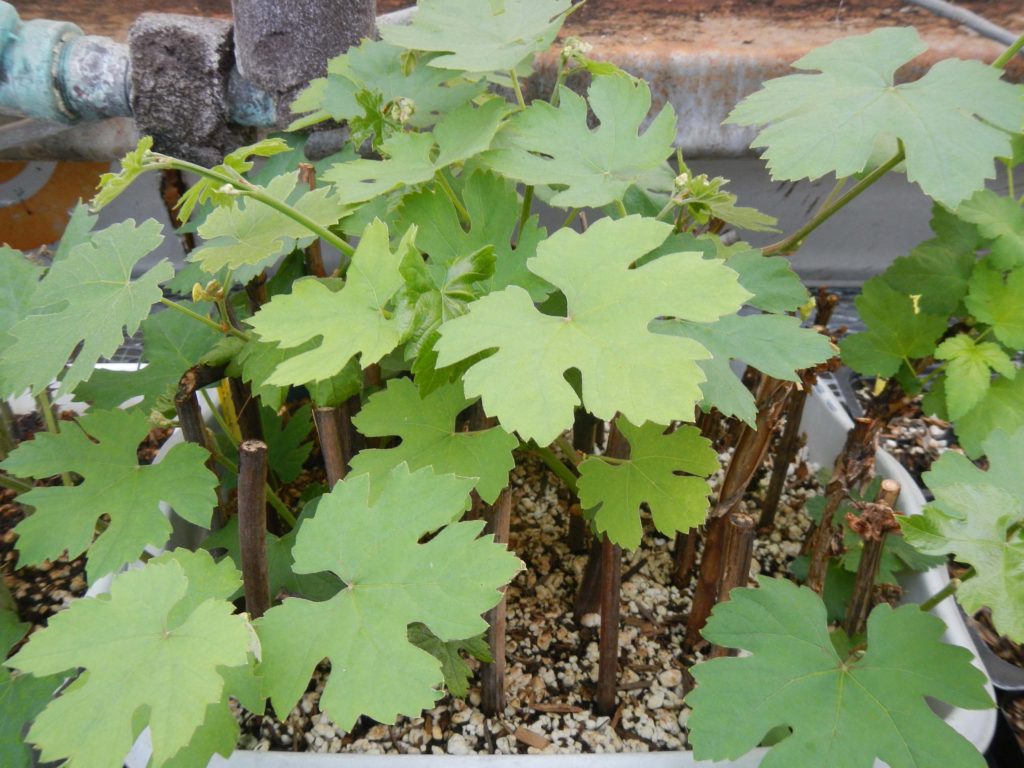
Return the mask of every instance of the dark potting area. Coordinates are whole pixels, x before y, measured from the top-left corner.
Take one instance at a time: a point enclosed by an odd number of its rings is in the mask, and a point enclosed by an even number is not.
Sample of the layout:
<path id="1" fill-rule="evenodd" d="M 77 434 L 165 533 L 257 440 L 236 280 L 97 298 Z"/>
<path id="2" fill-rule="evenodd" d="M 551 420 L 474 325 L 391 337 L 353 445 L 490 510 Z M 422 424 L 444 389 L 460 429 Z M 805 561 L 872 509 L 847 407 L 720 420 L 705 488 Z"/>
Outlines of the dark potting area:
<path id="1" fill-rule="evenodd" d="M 760 576 L 804 582 L 823 594 L 829 621 L 857 640 L 873 605 L 923 601 L 935 592 L 914 580 L 936 569 L 954 579 L 951 593 L 975 571 L 952 557 L 920 554 L 902 539 L 894 515 L 932 499 L 925 476 L 943 455 L 964 453 L 953 426 L 899 376 L 858 374 L 835 358 L 807 367 L 766 354 L 761 367 L 728 356 L 757 421 L 709 410 L 645 436 L 624 418 L 595 419 L 584 408 L 553 442 L 509 437 L 507 488 L 477 486 L 463 521 L 479 521 L 522 562 L 482 635 L 446 647 L 424 624 L 409 624 L 409 641 L 444 662 L 447 693 L 421 715 L 384 723 L 365 715 L 343 728 L 324 712 L 332 665 L 323 660 L 290 712 L 231 697 L 230 712 L 240 729 L 235 766 L 262 765 L 260 752 L 378 755 L 531 755 L 692 750 L 689 695 L 697 686 L 691 668 L 707 659 L 736 657 L 736 651 L 700 635 L 716 602 Z M 167 236 L 129 270 L 128 282 L 167 260 L 180 271 L 207 244 L 194 222 L 176 232 L 181 204 L 228 152 L 287 126 L 288 106 L 331 57 L 373 29 L 409 23 L 405 0 L 270 3 L 241 0 L 130 0 L 88 3 L 30 0 L 0 7 L 0 19 L 67 21 L 92 38 L 51 67 L 59 98 L 12 110 L 27 82 L 0 78 L 0 146 L 0 239 L 44 266 L 61 261 L 60 234 L 75 231 L 74 203 L 92 197 L 101 174 L 118 173 L 143 134 L 156 136 L 156 151 L 195 163 L 143 175 L 98 213 L 94 228 L 154 218 Z M 208 467 L 221 475 L 211 540 L 203 544 L 198 527 L 177 518 L 172 540 L 232 559 L 245 574 L 261 567 L 276 589 L 229 595 L 237 610 L 258 617 L 296 596 L 328 597 L 339 590 L 338 572 L 280 576 L 282 544 L 316 512 L 305 503 L 359 473 L 352 457 L 414 444 L 418 416 L 389 424 L 384 395 L 409 397 L 423 372 L 387 358 L 356 371 L 355 394 L 324 408 L 313 381 L 274 395 L 241 366 L 245 356 L 231 346 L 295 276 L 336 277 L 356 262 L 361 235 L 325 227 L 331 238 L 301 241 L 277 265 L 226 288 L 197 270 L 166 285 L 150 319 L 185 301 L 207 302 L 226 354 L 176 360 L 187 372 L 163 398 L 146 401 L 152 429 L 138 447 L 140 467 L 178 443 L 210 450 Z M 896 71 L 896 82 L 915 81 L 939 61 L 952 57 L 993 63 L 1024 24 L 1024 8 L 1015 0 L 965 0 L 955 6 L 996 23 L 995 33 L 910 2 L 795 0 L 589 0 L 572 12 L 554 44 L 576 46 L 598 80 L 601 62 L 611 62 L 649 84 L 652 106 L 643 131 L 664 104 L 678 115 L 671 169 L 677 185 L 723 176 L 740 204 L 771 215 L 787 236 L 840 197 L 834 177 L 774 182 L 751 144 L 754 126 L 722 123 L 735 105 L 815 48 L 875 29 L 914 26 L 928 50 Z M 739 240 L 784 256 L 811 293 L 803 307 L 744 306 L 738 315 L 791 314 L 836 344 L 877 327 L 878 310 L 857 311 L 864 286 L 931 237 L 949 235 L 929 198 L 902 173 L 888 173 L 810 236 L 778 250 L 778 234 L 734 228 L 725 218 L 688 219 L 681 203 L 673 232 L 721 237 L 717 259 Z M 634 544 L 621 548 L 593 527 L 602 505 L 589 506 L 581 478 L 596 456 L 606 471 L 634 461 L 642 440 L 680 438 L 689 430 L 707 440 L 717 470 L 685 468 L 686 481 L 706 476 L 715 517 L 687 533 L 662 533 L 666 505 L 644 497 Z M 21 565 L 15 528 L 31 516 L 17 479 L 0 490 L 0 604 L 38 631 L 87 592 L 86 558 L 74 555 Z M 1024 648 L 1005 636 L 988 608 L 969 616 L 947 598 L 945 619 L 964 620 L 963 646 L 975 649 L 999 706 L 996 726 L 978 725 L 988 766 L 1008 768 L 1024 764 Z M 532 225 L 584 237 L 605 219 L 626 219 L 627 205 L 556 205 L 529 183 L 510 186 L 519 215 L 514 244 Z M 258 158 L 249 178 L 266 187 L 279 173 L 298 171 L 291 203 L 324 189 L 321 160 L 347 142 L 349 129 L 329 121 L 310 134 L 301 165 Z M 51 408 L 47 396 L 1 402 L 11 435 L 0 435 L 1 458 L 39 435 L 77 429 L 69 397 Z M 540 53 L 532 75 L 492 82 L 491 90 L 525 105 L 550 98 L 569 59 L 553 48 Z M 446 416 L 424 430 L 480 436 L 495 428 L 494 416 L 472 398 L 437 398 Z M 111 378 L 148 360 L 142 328 L 100 357 Z M 440 184 L 451 184 L 460 235 L 478 211 L 453 172 L 440 171 Z M 1024 176 L 999 163 L 987 189 L 1012 202 L 1024 187 Z M 376 131 L 403 131 L 402 100 L 376 104 Z M 912 375 L 930 383 L 941 358 L 905 353 Z M 35 482 L 42 489 L 82 482 L 75 469 Z M 1024 81 L 1024 54 L 1005 62 L 1005 82 Z M 152 750 L 142 738 L 126 761 L 126 768 L 142 768 Z M 388 155 L 370 138 L 347 158 L 379 159 Z M 583 67 L 564 82 L 580 94 L 592 85 Z M 875 461 L 876 446 L 905 468 L 895 485 L 888 459 Z M 423 532 L 412 544 L 428 545 L 455 525 Z M 665 487 L 683 479 L 684 469 L 661 467 Z M 259 565 L 243 562 L 252 548 L 272 553 Z M 795 375 L 790 382 L 762 372 L 774 364 Z M 107 513 L 94 530 L 102 536 L 118 518 Z M 654 219 L 649 199 L 628 209 Z M 808 424 L 827 425 L 828 440 L 808 433 Z M 317 23 L 345 28 L 341 35 L 322 35 Z M 901 570 L 914 573 L 901 587 L 890 576 Z M 989 241 L 965 248 L 987 258 Z M 748 756 L 733 764 L 747 768 L 763 758 Z M 557 300 L 544 310 L 561 319 Z M 973 319 L 950 330 L 969 333 Z"/>

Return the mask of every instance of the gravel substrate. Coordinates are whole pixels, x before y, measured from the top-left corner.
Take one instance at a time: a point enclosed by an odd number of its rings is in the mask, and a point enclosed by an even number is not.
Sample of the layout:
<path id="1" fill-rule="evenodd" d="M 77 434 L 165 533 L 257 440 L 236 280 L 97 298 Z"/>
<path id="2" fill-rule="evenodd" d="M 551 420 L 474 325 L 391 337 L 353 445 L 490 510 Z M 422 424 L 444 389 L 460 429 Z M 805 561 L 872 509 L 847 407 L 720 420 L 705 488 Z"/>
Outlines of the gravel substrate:
<path id="1" fill-rule="evenodd" d="M 645 540 L 637 551 L 624 554 L 620 638 L 620 704 L 613 716 L 597 716 L 590 712 L 598 660 L 597 614 L 587 614 L 577 626 L 572 614 L 572 605 L 587 556 L 571 553 L 567 544 L 569 495 L 558 480 L 534 459 L 526 459 L 513 471 L 513 510 L 510 545 L 527 566 L 508 589 L 506 708 L 502 716 L 487 719 L 479 710 L 479 687 L 472 688 L 466 702 L 447 696 L 422 717 L 402 719 L 393 727 L 362 719 L 349 734 L 340 730 L 316 707 L 328 670 L 319 669 L 306 695 L 282 722 L 239 710 L 243 733 L 239 746 L 247 749 L 388 754 L 438 754 L 642 751 L 685 749 L 688 712 L 682 701 L 691 681 L 686 668 L 696 659 L 680 654 L 691 593 L 671 585 L 672 544 L 654 530 L 647 515 Z M 779 511 L 777 532 L 757 544 L 752 572 L 781 573 L 797 554 L 810 521 L 801 511 L 806 497 L 820 492 L 813 468 L 803 463 L 793 472 Z"/>

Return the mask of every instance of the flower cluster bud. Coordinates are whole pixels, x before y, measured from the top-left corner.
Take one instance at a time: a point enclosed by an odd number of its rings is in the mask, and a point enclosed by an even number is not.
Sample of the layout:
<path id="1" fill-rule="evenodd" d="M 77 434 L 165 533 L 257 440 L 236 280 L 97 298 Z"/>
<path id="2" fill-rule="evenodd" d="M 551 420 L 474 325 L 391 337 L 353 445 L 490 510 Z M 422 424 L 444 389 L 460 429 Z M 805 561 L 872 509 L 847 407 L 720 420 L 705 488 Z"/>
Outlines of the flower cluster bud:
<path id="1" fill-rule="evenodd" d="M 202 301 L 222 301 L 225 297 L 225 290 L 218 280 L 214 279 L 208 282 L 205 287 L 197 281 L 192 288 L 192 298 L 193 302 L 198 303 Z"/>

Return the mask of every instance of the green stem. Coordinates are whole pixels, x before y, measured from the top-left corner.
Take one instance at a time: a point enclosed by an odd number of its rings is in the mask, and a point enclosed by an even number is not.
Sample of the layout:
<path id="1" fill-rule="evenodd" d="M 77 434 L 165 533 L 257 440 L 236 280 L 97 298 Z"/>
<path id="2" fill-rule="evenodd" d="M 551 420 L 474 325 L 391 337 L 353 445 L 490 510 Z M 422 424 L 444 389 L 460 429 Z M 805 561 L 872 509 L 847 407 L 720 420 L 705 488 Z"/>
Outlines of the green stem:
<path id="1" fill-rule="evenodd" d="M 565 459 L 572 462 L 575 466 L 580 464 L 582 460 L 578 452 L 567 438 L 563 436 L 559 436 L 555 441 L 554 445 L 558 446 L 561 450 Z"/>
<path id="2" fill-rule="evenodd" d="M 676 204 L 674 200 L 670 198 L 669 202 L 665 205 L 663 209 L 656 215 L 655 219 L 660 221 L 670 212 L 672 211 Z"/>
<path id="3" fill-rule="evenodd" d="M 509 70 L 509 71 L 517 101 L 521 110 L 526 108 L 526 104 L 518 77 L 514 69 Z"/>
<path id="4" fill-rule="evenodd" d="M 521 238 L 526 223 L 531 213 L 534 194 L 534 185 L 527 185 L 524 190 L 523 200 L 517 228 L 516 239 L 516 245 Z"/>
<path id="5" fill-rule="evenodd" d="M 160 167 L 169 167 L 193 173 L 230 186 L 243 195 L 254 199 L 276 210 L 302 225 L 350 257 L 354 254 L 354 248 L 341 237 L 337 235 L 288 204 L 267 194 L 263 188 L 248 183 L 243 180 L 235 179 L 190 162 L 161 155 L 153 155 L 162 161 Z"/>
<path id="6" fill-rule="evenodd" d="M 779 253 L 790 253 L 799 248 L 805 238 L 835 214 L 856 198 L 883 176 L 905 159 L 905 150 L 901 147 L 897 153 L 887 161 L 862 179 L 847 192 L 828 206 L 823 208 L 811 219 L 793 234 L 782 240 L 763 249 L 763 254 L 767 256 Z"/>
<path id="7" fill-rule="evenodd" d="M 563 223 L 561 228 L 563 229 L 569 227 L 572 222 L 573 222 L 580 212 L 580 208 L 573 208 Z"/>
<path id="8" fill-rule="evenodd" d="M 233 327 L 220 324 L 208 317 L 193 311 L 171 300 L 162 297 L 160 301 L 163 305 L 175 310 L 222 333 L 229 333 L 243 340 L 249 340 L 249 335 Z"/>
<path id="9" fill-rule="evenodd" d="M 972 566 L 959 578 L 952 579 L 944 588 L 923 602 L 919 606 L 922 611 L 930 611 L 949 596 L 955 594 L 961 584 L 977 575 L 975 570 Z"/>
<path id="10" fill-rule="evenodd" d="M 270 485 L 266 482 L 265 487 L 267 500 L 281 519 L 293 529 L 296 524 L 296 518 L 292 512 L 276 494 Z M 238 471 L 237 464 L 215 450 L 212 454 L 214 460 L 229 471 L 237 475 Z"/>
<path id="11" fill-rule="evenodd" d="M 214 403 L 206 390 L 202 389 L 200 393 L 204 399 L 214 419 L 228 440 L 236 450 L 239 448 L 239 443 L 235 438 L 230 428 L 219 409 Z"/>
<path id="12" fill-rule="evenodd" d="M 617 208 L 621 218 L 625 218 L 629 215 L 622 200 L 617 198 L 616 202 Z"/>
<path id="13" fill-rule="evenodd" d="M 1013 168 L 1012 161 L 1008 161 L 1005 163 L 1007 171 L 1007 193 L 1009 198 L 1015 198 Z"/>
<path id="14" fill-rule="evenodd" d="M 464 228 L 468 228 L 471 223 L 469 212 L 458 198 L 454 190 L 451 186 L 442 169 L 437 175 L 437 180 L 443 190 L 455 208 L 459 219 Z"/>
<path id="15" fill-rule="evenodd" d="M 43 388 L 37 396 L 37 408 L 42 416 L 48 432 L 55 436 L 60 434 L 60 429 L 54 411 L 48 388 Z M 69 472 L 62 472 L 60 475 L 63 485 L 69 487 L 73 486 L 74 482 Z"/>
<path id="16" fill-rule="evenodd" d="M 521 443 L 520 448 L 540 458 L 551 471 L 562 480 L 570 491 L 578 496 L 577 478 L 570 468 L 549 449 L 531 444 L 530 445 Z"/>
<path id="17" fill-rule="evenodd" d="M 992 63 L 992 67 L 999 69 L 1003 69 L 1024 46 L 1024 34 L 1022 34 Z"/>
<path id="18" fill-rule="evenodd" d="M 554 86 L 549 101 L 550 105 L 557 108 L 560 103 L 560 88 L 563 83 L 565 76 L 565 62 L 560 54 L 558 62 Z"/>
<path id="19" fill-rule="evenodd" d="M 845 188 L 849 179 L 845 177 L 844 178 L 838 179 L 832 189 L 824 200 L 816 213 L 819 213 L 824 210 L 832 204 L 838 196 Z"/>
<path id="20" fill-rule="evenodd" d="M 4 487 L 12 490 L 19 494 L 25 493 L 32 490 L 35 487 L 31 484 L 0 472 L 0 487 Z"/>

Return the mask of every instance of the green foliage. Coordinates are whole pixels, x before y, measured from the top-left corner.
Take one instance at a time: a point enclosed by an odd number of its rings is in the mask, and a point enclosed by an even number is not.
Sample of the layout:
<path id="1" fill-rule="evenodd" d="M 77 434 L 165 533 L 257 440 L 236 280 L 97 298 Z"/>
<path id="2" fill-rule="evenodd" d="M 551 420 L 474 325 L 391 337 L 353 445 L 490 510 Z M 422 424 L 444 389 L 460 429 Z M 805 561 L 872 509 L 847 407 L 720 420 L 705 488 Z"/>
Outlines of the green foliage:
<path id="1" fill-rule="evenodd" d="M 135 371 L 120 371 L 95 369 L 88 380 L 78 385 L 75 390 L 76 397 L 102 409 L 116 408 L 130 399 L 141 396 L 138 408 L 147 413 L 153 409 L 164 412 L 173 410 L 173 396 L 182 375 L 212 349 L 223 336 L 211 328 L 177 311 L 162 311 L 151 315 L 141 323 L 143 338 L 143 361 L 147 364 Z M 181 302 L 184 306 L 201 314 L 208 313 L 208 306 Z"/>
<path id="2" fill-rule="evenodd" d="M 966 334 L 959 334 L 941 343 L 935 350 L 936 359 L 948 361 L 945 380 L 945 390 L 949 419 L 959 419 L 984 399 L 990 387 L 992 371 L 996 371 L 1011 379 L 1016 375 L 1016 368 L 1009 356 L 1000 345 L 990 342 L 977 342 Z"/>
<path id="3" fill-rule="evenodd" d="M 562 21 L 562 16 L 570 8 L 571 0 L 438 0 L 419 0 L 417 13 L 409 25 L 389 25 L 382 28 L 381 35 L 384 41 L 410 49 L 445 54 L 429 60 L 429 66 L 477 73 L 515 69 L 528 58 L 548 48 L 554 40 Z"/>
<path id="4" fill-rule="evenodd" d="M 990 326 L 996 338 L 1004 344 L 1014 349 L 1024 349 L 1024 271 L 1024 266 L 1013 269 L 1005 275 L 1002 272 L 980 263 L 975 269 L 969 283 L 969 291 L 964 303 L 977 320 Z"/>
<path id="5" fill-rule="evenodd" d="M 471 304 L 469 313 L 443 325 L 438 346 L 440 367 L 494 348 L 498 351 L 472 366 L 463 378 L 467 397 L 482 397 L 485 412 L 497 416 L 506 429 L 546 445 L 573 422 L 573 410 L 581 399 L 563 376 L 572 367 L 582 372 L 582 402 L 597 418 L 610 419 L 618 412 L 634 423 L 662 423 L 692 418 L 694 404 L 702 398 L 699 387 L 703 377 L 697 362 L 710 354 L 694 341 L 648 332 L 648 324 L 660 315 L 707 323 L 734 312 L 749 294 L 738 285 L 736 274 L 718 261 L 706 260 L 698 253 L 672 253 L 634 270 L 629 265 L 664 242 L 672 228 L 668 225 L 632 216 L 619 220 L 601 219 L 581 235 L 564 229 L 542 243 L 527 268 L 565 293 L 568 308 L 565 316 L 546 315 L 537 310 L 526 291 L 513 285 Z M 531 387 L 522 387 L 519 378 L 525 370 L 532 375 Z"/>
<path id="6" fill-rule="evenodd" d="M 984 442 L 994 430 L 1001 429 L 1012 433 L 1024 425 L 1024 375 L 1018 375 L 1011 379 L 997 376 L 979 403 L 961 417 L 955 424 L 957 438 L 965 453 L 973 459 L 985 454 L 983 447 Z"/>
<path id="7" fill-rule="evenodd" d="M 974 242 L 968 249 L 939 236 L 916 247 L 906 256 L 896 258 L 883 274 L 884 283 L 903 296 L 918 296 L 918 306 L 921 312 L 931 315 L 947 317 L 957 311 L 967 294 L 969 281 L 975 265 Z"/>
<path id="8" fill-rule="evenodd" d="M 268 465 L 280 483 L 287 484 L 297 480 L 312 450 L 311 434 L 313 430 L 312 410 L 309 404 L 302 406 L 289 415 L 287 420 L 281 419 L 276 412 L 266 407 L 261 408 L 260 416 L 264 440 L 268 447 Z"/>
<path id="9" fill-rule="evenodd" d="M 72 765 L 119 766 L 145 724 L 152 730 L 153 766 L 162 766 L 188 743 L 206 718 L 208 706 L 221 702 L 225 687 L 222 669 L 245 667 L 254 641 L 244 616 L 236 615 L 227 598 L 237 587 L 240 575 L 228 564 L 215 565 L 208 554 L 179 551 L 158 557 L 141 569 L 128 571 L 114 579 L 109 598 L 83 599 L 53 617 L 7 665 L 38 676 L 86 670 L 73 685 L 44 709 L 29 731 L 28 740 L 40 747 L 43 761 L 67 759 Z M 103 713 L 103 728 L 96 728 L 97 713 Z"/>
<path id="10" fill-rule="evenodd" d="M 596 531 L 607 534 L 612 542 L 630 550 L 639 546 L 642 536 L 640 509 L 642 502 L 648 505 L 656 528 L 663 534 L 670 537 L 701 525 L 707 514 L 710 489 L 705 478 L 718 468 L 717 453 L 695 427 L 680 427 L 667 435 L 663 425 L 647 423 L 638 428 L 621 417 L 615 423 L 630 447 L 629 459 L 621 463 L 610 464 L 600 457 L 588 458 L 580 464 L 579 496 L 582 506 L 592 514 Z"/>
<path id="11" fill-rule="evenodd" d="M 685 206 L 688 214 L 697 224 L 706 225 L 712 218 L 721 220 L 738 228 L 754 231 L 778 231 L 774 226 L 777 220 L 752 208 L 736 206 L 737 196 L 722 189 L 729 181 L 723 177 L 708 178 L 707 174 L 691 175 L 688 171 L 677 176 L 675 182 L 676 192 L 672 199 L 677 205 Z"/>
<path id="12" fill-rule="evenodd" d="M 737 416 L 753 426 L 756 416 L 756 407 L 753 396 L 730 366 L 730 360 L 738 359 L 777 379 L 799 381 L 798 372 L 824 362 L 834 355 L 835 350 L 828 337 L 810 328 L 802 328 L 798 319 L 785 315 L 760 314 L 756 315 L 728 315 L 713 323 L 696 323 L 684 321 L 658 321 L 651 326 L 658 332 L 692 339 L 710 351 L 712 356 L 699 363 L 707 379 L 701 385 L 704 411 L 714 407 L 727 416 Z"/>
<path id="13" fill-rule="evenodd" d="M 441 662 L 445 687 L 456 697 L 464 698 L 469 690 L 469 679 L 472 675 L 472 671 L 462 656 L 462 652 L 484 663 L 493 662 L 487 641 L 482 635 L 463 640 L 441 641 L 423 623 L 414 623 L 409 626 L 408 637 L 410 643 L 428 652 Z"/>
<path id="14" fill-rule="evenodd" d="M 237 195 L 229 205 L 223 205 L 213 210 L 197 230 L 205 242 L 189 256 L 189 260 L 200 263 L 204 271 L 212 275 L 224 268 L 235 270 L 245 267 L 254 274 L 296 249 L 308 246 L 316 237 L 304 224 L 256 199 Z M 300 186 L 297 171 L 275 177 L 264 190 L 268 196 L 289 203 L 293 209 L 317 224 L 326 227 L 334 225 L 345 213 L 327 187 L 307 192 Z"/>
<path id="15" fill-rule="evenodd" d="M 411 623 L 422 622 L 442 641 L 473 637 L 486 627 L 480 615 L 499 600 L 499 590 L 521 567 L 520 561 L 488 537 L 478 538 L 484 522 L 452 522 L 460 516 L 473 481 L 433 473 L 428 467 L 413 473 L 401 464 L 375 486 L 376 502 L 370 502 L 370 477 L 361 474 L 338 483 L 332 492 L 323 496 L 314 517 L 304 523 L 293 549 L 296 573 L 335 572 L 347 586 L 340 594 L 320 604 L 289 597 L 256 623 L 265 653 L 261 668 L 264 685 L 278 711 L 288 711 L 300 697 L 314 668 L 326 656 L 333 665 L 319 705 L 341 728 L 350 728 L 358 716 L 366 715 L 381 722 L 393 722 L 397 714 L 417 714 L 440 697 L 441 665 L 434 657 L 409 643 L 407 629 Z M 423 545 L 418 542 L 424 534 L 437 531 L 436 535 Z"/>
<path id="16" fill-rule="evenodd" d="M 474 487 L 485 502 L 492 504 L 508 482 L 508 475 L 515 463 L 511 452 L 519 445 L 517 439 L 499 427 L 475 431 L 463 431 L 458 428 L 457 416 L 474 403 L 463 396 L 461 387 L 456 384 L 445 385 L 422 398 L 414 383 L 407 379 L 391 379 L 385 389 L 372 395 L 352 423 L 367 437 L 397 436 L 402 440 L 398 446 L 387 449 L 363 449 L 352 461 L 352 473 L 369 473 L 375 496 L 380 482 L 399 464 L 404 463 L 413 471 L 430 466 L 439 474 L 451 473 L 475 479 Z"/>
<path id="17" fill-rule="evenodd" d="M 266 380 L 267 384 L 277 385 L 298 384 L 308 381 L 323 381 L 340 373 L 357 353 L 364 368 L 393 350 L 402 340 L 403 328 L 386 308 L 403 284 L 399 269 L 404 260 L 420 258 L 414 246 L 415 229 L 409 230 L 393 252 L 389 246 L 388 227 L 377 219 L 365 230 L 351 262 L 344 288 L 335 292 L 325 280 L 308 278 L 296 281 L 291 294 L 275 297 L 250 319 L 250 323 L 262 341 L 278 342 L 280 348 L 289 349 L 320 339 L 320 344 L 280 363 Z"/>
<path id="18" fill-rule="evenodd" d="M 416 129 L 429 128 L 445 115 L 478 96 L 486 89 L 486 82 L 455 79 L 452 72 L 428 66 L 435 55 L 425 54 L 410 56 L 402 49 L 382 41 L 364 40 L 361 44 L 329 62 L 327 78 L 314 79 L 291 105 L 293 113 L 312 113 L 292 123 L 290 131 L 331 119 L 341 122 L 365 116 L 364 108 L 358 101 L 359 93 L 366 92 L 377 94 L 385 108 L 403 99 L 413 100 L 413 111 L 408 123 Z"/>
<path id="19" fill-rule="evenodd" d="M 568 207 L 599 207 L 622 199 L 630 185 L 662 189 L 671 188 L 671 177 L 665 162 L 676 136 L 676 119 L 670 106 L 664 107 L 643 133 L 638 133 L 651 108 L 651 95 L 647 84 L 626 76 L 602 76 L 594 79 L 586 100 L 564 86 L 560 87 L 559 107 L 540 101 L 513 116 L 499 134 L 494 149 L 482 158 L 488 166 L 508 177 L 530 185 L 547 185 L 556 190 L 549 201 L 552 205 Z M 588 105 L 600 123 L 596 130 L 588 126 Z"/>
<path id="20" fill-rule="evenodd" d="M 929 314 L 915 307 L 912 297 L 888 286 L 882 277 L 876 277 L 866 282 L 855 303 L 861 318 L 867 327 L 866 331 L 847 336 L 840 343 L 843 362 L 859 373 L 889 377 L 894 375 L 911 360 L 929 355 L 935 348 L 935 343 L 947 327 L 947 317 Z"/>
<path id="21" fill-rule="evenodd" d="M 150 136 L 142 136 L 135 149 L 128 152 L 120 161 L 120 169 L 117 173 L 111 172 L 105 173 L 100 176 L 97 193 L 91 202 L 90 208 L 93 213 L 97 212 L 114 200 L 134 182 L 146 169 L 153 159 L 151 151 L 154 139 Z"/>
<path id="22" fill-rule="evenodd" d="M 697 760 L 733 760 L 756 746 L 771 729 L 787 725 L 794 732 L 770 749 L 761 764 L 766 768 L 796 765 L 842 765 L 847 768 L 870 768 L 878 758 L 893 768 L 917 768 L 941 762 L 959 766 L 984 766 L 984 761 L 973 746 L 930 709 L 925 696 L 966 708 L 984 708 L 993 706 L 984 689 L 984 675 L 972 666 L 968 650 L 939 642 L 946 625 L 910 604 L 895 610 L 884 604 L 874 608 L 867 622 L 867 650 L 842 659 L 829 638 L 824 605 L 813 592 L 786 581 L 761 577 L 759 589 L 733 589 L 729 601 L 716 606 L 703 633 L 710 642 L 751 652 L 747 658 L 722 658 L 699 664 L 692 670 L 698 686 L 686 699 L 694 711 L 689 720 L 690 738 Z"/>
<path id="23" fill-rule="evenodd" d="M 1009 196 L 1000 196 L 992 190 L 980 190 L 957 208 L 957 215 L 962 220 L 976 225 L 982 235 L 992 241 L 990 259 L 996 268 L 1005 270 L 1024 266 L 1024 210 L 1020 202 Z"/>
<path id="24" fill-rule="evenodd" d="M 913 28 L 883 28 L 864 35 L 841 39 L 812 51 L 792 65 L 798 69 L 820 72 L 773 79 L 734 109 L 726 121 L 742 125 L 773 123 L 758 134 L 753 146 L 766 148 L 764 156 L 774 179 L 818 178 L 834 172 L 840 179 L 860 173 L 897 152 L 897 139 L 905 149 L 907 177 L 936 201 L 954 207 L 994 177 L 994 158 L 1010 152 L 1010 134 L 1018 132 L 1024 119 L 1024 104 L 1019 87 L 1000 80 L 1001 72 L 978 61 L 944 60 L 917 81 L 894 85 L 894 71 L 927 49 Z"/>
<path id="25" fill-rule="evenodd" d="M 163 546 L 171 533 L 171 524 L 160 508 L 160 501 L 170 504 L 179 516 L 194 524 L 208 527 L 215 500 L 216 477 L 204 465 L 209 454 L 196 444 L 184 443 L 174 446 L 157 465 L 139 466 L 135 450 L 150 430 L 147 414 L 140 411 L 92 411 L 81 417 L 77 425 L 67 424 L 60 434 L 44 433 L 21 445 L 2 463 L 2 468 L 16 476 L 42 478 L 64 472 L 76 472 L 84 481 L 74 487 L 52 486 L 34 488 L 19 499 L 36 510 L 16 527 L 22 564 L 33 564 L 60 556 L 66 550 L 73 558 L 89 549 L 87 569 L 91 581 L 116 570 L 139 557 L 147 546 Z M 109 515 L 109 524 L 94 538 L 99 517 Z"/>
<path id="26" fill-rule="evenodd" d="M 15 341 L 4 352 L 7 386 L 16 393 L 27 387 L 38 393 L 63 372 L 59 392 L 65 393 L 90 376 L 93 367 L 101 357 L 110 357 L 122 343 L 126 332 L 133 335 L 162 294 L 159 284 L 173 275 L 173 268 L 163 259 L 137 279 L 133 279 L 132 270 L 139 261 L 153 251 L 163 240 L 158 223 L 151 219 L 138 226 L 130 219 L 95 234 L 89 240 L 74 247 L 67 258 L 53 265 L 31 296 L 27 315 L 9 330 Z M 65 365 L 80 343 L 82 348 L 65 372 Z"/>
<path id="27" fill-rule="evenodd" d="M 43 269 L 29 261 L 21 252 L 6 246 L 0 246 L 0 353 L 5 355 L 8 348 L 15 343 L 15 339 L 9 333 L 12 327 L 24 318 L 30 310 L 32 297 L 38 285 Z M 14 391 L 15 387 L 7 385 L 4 380 L 5 363 L 0 369 L 0 390 L 9 393 Z"/>
<path id="28" fill-rule="evenodd" d="M 956 592 L 957 599 L 968 613 L 974 613 L 984 607 L 990 607 L 993 621 L 999 632 L 1018 642 L 1024 641 L 1024 532 L 1020 529 L 1024 521 L 1024 501 L 995 486 L 984 484 L 962 485 L 954 484 L 937 488 L 935 504 L 925 508 L 923 514 L 901 519 L 901 527 L 908 541 L 923 553 L 937 555 L 952 553 L 958 561 L 974 566 L 976 575 L 962 582 Z"/>

